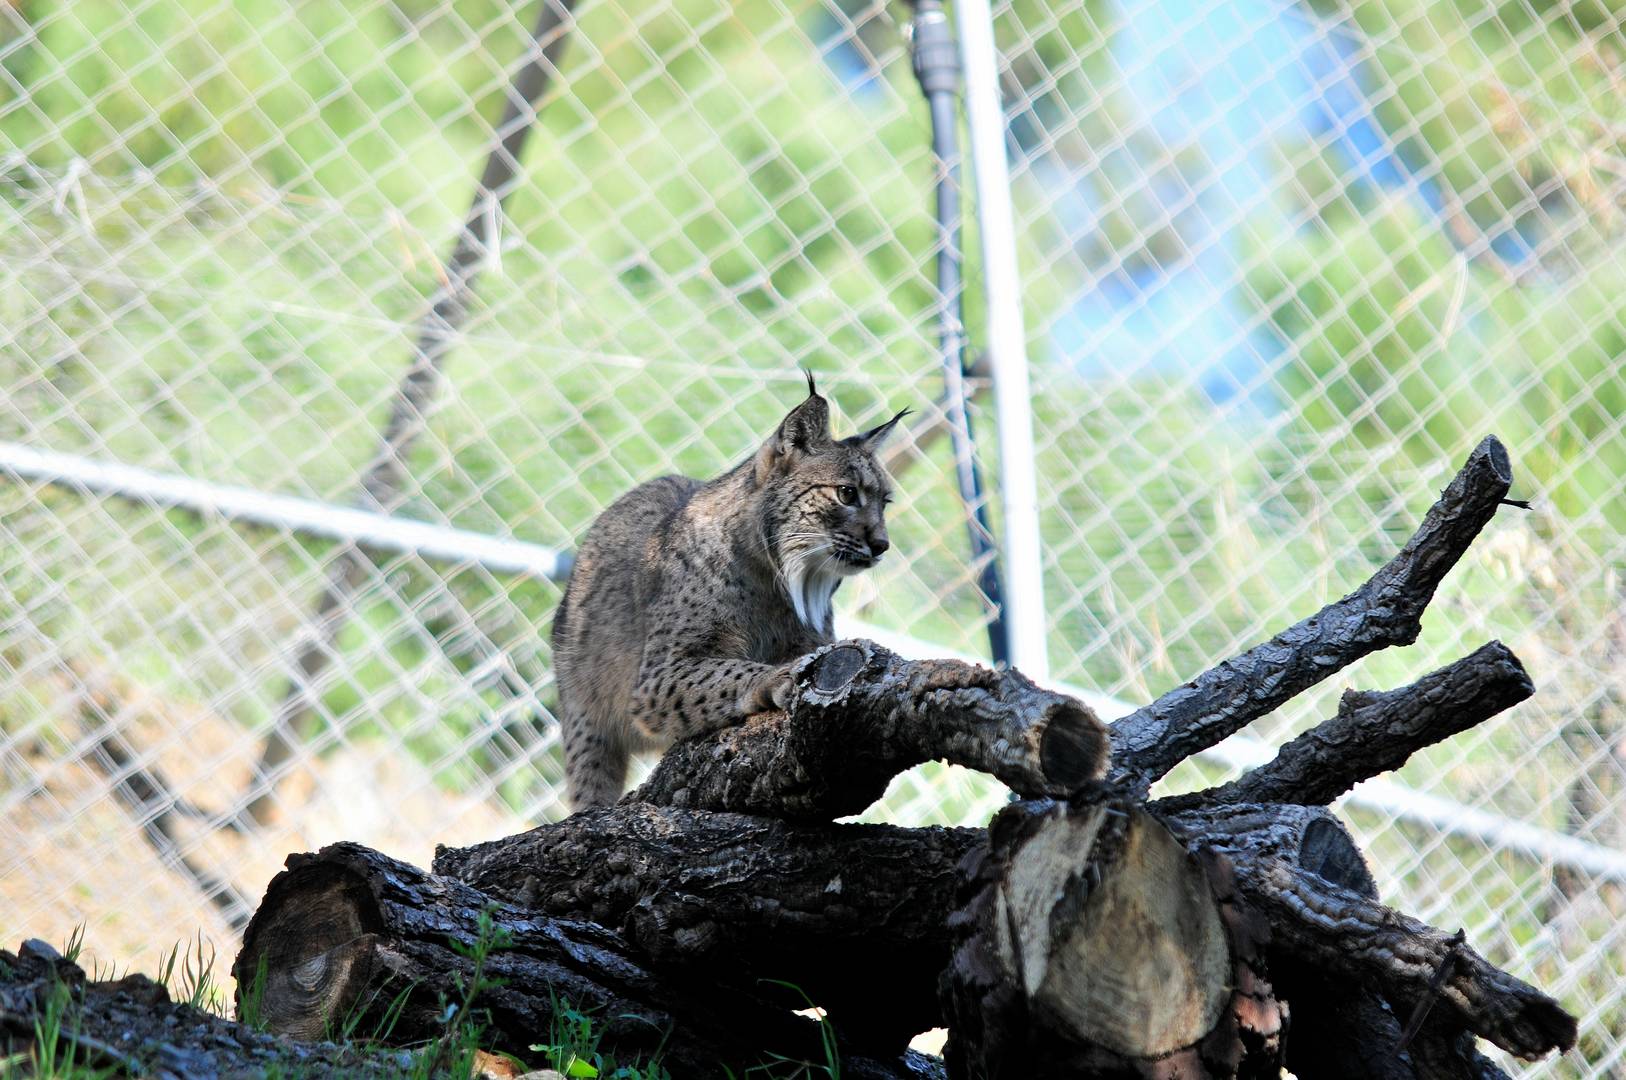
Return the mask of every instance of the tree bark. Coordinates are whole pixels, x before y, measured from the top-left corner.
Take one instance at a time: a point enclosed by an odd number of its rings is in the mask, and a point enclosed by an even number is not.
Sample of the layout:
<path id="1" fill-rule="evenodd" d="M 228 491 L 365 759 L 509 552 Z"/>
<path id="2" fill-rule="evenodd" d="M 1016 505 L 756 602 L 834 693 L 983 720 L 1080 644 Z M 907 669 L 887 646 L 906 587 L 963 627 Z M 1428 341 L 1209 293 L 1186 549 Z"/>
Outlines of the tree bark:
<path id="1" fill-rule="evenodd" d="M 793 700 L 786 712 L 762 714 L 740 725 L 669 747 L 649 779 L 624 801 L 824 821 L 862 811 L 883 794 L 892 776 L 937 757 L 991 774 L 1024 796 L 1068 795 L 1102 775 L 1108 750 L 1104 727 L 1087 706 L 1072 697 L 1041 689 L 1015 669 L 998 672 L 956 660 L 908 661 L 872 642 L 854 639 L 824 647 L 795 663 Z"/>
<path id="2" fill-rule="evenodd" d="M 489 1048 L 534 1057 L 528 1048 L 548 1032 L 555 1009 L 567 1004 L 596 1018 L 606 1046 L 624 1060 L 658 1053 L 675 1075 L 715 1075 L 724 1065 L 739 1071 L 760 1064 L 765 1053 L 817 1061 L 822 1054 L 817 1025 L 783 1007 L 716 982 L 667 983 L 615 934 L 590 922 L 548 918 L 500 903 L 459 881 L 430 875 L 356 844 L 335 844 L 314 855 L 292 855 L 248 926 L 233 971 L 241 995 L 265 964 L 259 1009 L 270 1032 L 306 1039 L 320 1038 L 330 1023 L 352 1021 L 361 1032 L 377 1029 L 399 994 L 405 994 L 389 1038 L 408 1044 L 439 1035 L 447 1001 L 458 1001 L 472 972 L 468 951 L 476 945 L 483 911 L 501 944 L 486 963 L 485 974 L 501 984 L 479 993 L 479 1007 L 489 1014 Z M 900 1057 L 891 1063 L 854 1059 L 857 1074 L 881 1077 L 930 1074 L 925 1059 Z"/>
<path id="3" fill-rule="evenodd" d="M 1278 1076 L 1286 1014 L 1263 973 L 1268 927 L 1239 904 L 1223 857 L 1193 854 L 1149 812 L 1129 805 L 1069 806 L 1050 804 L 1017 804 L 1001 812 L 990 828 L 989 842 L 968 855 L 960 907 L 950 918 L 955 948 L 940 984 L 951 1033 L 944 1057 L 952 1077 L 1152 1076 Z"/>
<path id="4" fill-rule="evenodd" d="M 1254 648 L 1224 662 L 1111 725 L 1112 762 L 1109 778 L 1141 793 L 1181 761 L 1217 743 L 1332 674 L 1377 649 L 1413 642 L 1421 629 L 1421 616 L 1442 579 L 1493 515 L 1510 488 L 1512 473 L 1506 450 L 1495 436 L 1487 436 L 1475 449 L 1400 552 L 1358 589 Z"/>
<path id="5" fill-rule="evenodd" d="M 1569 1050 L 1577 1038 L 1577 1023 L 1550 997 L 1492 965 L 1457 938 L 1386 907 L 1357 892 L 1282 861 L 1237 854 L 1233 856 L 1243 897 L 1269 920 L 1277 948 L 1328 973 L 1377 990 L 1401 1012 L 1426 1004 L 1466 1029 L 1518 1056 L 1533 1060 L 1554 1049 Z M 1431 985 L 1443 971 L 1440 986 Z"/>
<path id="6" fill-rule="evenodd" d="M 791 823 L 751 816 L 629 804 L 585 813 L 505 840 L 438 852 L 434 868 L 492 896 L 539 912 L 594 920 L 616 931 L 673 980 L 729 981 L 748 994 L 753 980 L 795 972 L 795 981 L 857 1047 L 893 1051 L 913 1034 L 944 1021 L 931 999 L 931 981 L 949 960 L 956 862 L 980 849 L 987 832 L 969 829 L 904 829 L 888 826 Z M 1193 851 L 1217 853 L 1249 868 L 1235 890 L 1247 897 L 1266 865 L 1366 898 L 1365 916 L 1372 925 L 1397 924 L 1403 917 L 1371 902 L 1377 890 L 1358 848 L 1335 817 L 1322 806 L 1223 804 L 1161 815 L 1162 804 L 1153 804 L 1169 827 Z M 1277 992 L 1313 1030 L 1356 1029 L 1370 1045 L 1399 1044 L 1393 1013 L 1408 1013 L 1416 994 L 1396 997 L 1392 1010 L 1375 991 L 1389 985 L 1372 972 L 1324 962 L 1327 951 L 1355 951 L 1369 944 L 1281 910 L 1292 908 L 1292 897 L 1268 896 L 1273 921 L 1288 920 L 1266 953 Z M 1289 1065 L 1307 1076 L 1335 1064 L 1330 1037 L 1288 1041 Z M 1051 873 L 1076 876 L 1094 873 L 1090 844 L 1058 845 Z M 1446 936 L 1415 921 L 1395 939 L 1414 949 Z M 1492 969 L 1496 995 L 1518 982 Z M 1530 1002 L 1563 1014 L 1538 994 Z"/>
<path id="7" fill-rule="evenodd" d="M 758 979 L 789 980 L 831 1016 L 843 1037 L 862 1047 L 898 1051 L 916 1034 L 942 1024 L 935 983 L 948 955 L 947 916 L 953 905 L 956 864 L 986 835 L 984 830 L 786 822 L 770 818 L 632 803 L 584 812 L 523 834 L 463 849 L 438 849 L 433 870 L 471 885 L 487 895 L 537 912 L 591 920 L 619 934 L 662 972 L 677 970 L 760 993 Z"/>
<path id="8" fill-rule="evenodd" d="M 1336 715 L 1282 746 L 1272 761 L 1227 784 L 1159 802 L 1160 808 L 1177 809 L 1207 804 L 1278 802 L 1328 804 L 1363 780 L 1401 767 L 1414 752 L 1475 726 L 1533 695 L 1534 686 L 1517 658 L 1502 643 L 1495 641 L 1404 688 L 1383 692 L 1345 691 Z"/>

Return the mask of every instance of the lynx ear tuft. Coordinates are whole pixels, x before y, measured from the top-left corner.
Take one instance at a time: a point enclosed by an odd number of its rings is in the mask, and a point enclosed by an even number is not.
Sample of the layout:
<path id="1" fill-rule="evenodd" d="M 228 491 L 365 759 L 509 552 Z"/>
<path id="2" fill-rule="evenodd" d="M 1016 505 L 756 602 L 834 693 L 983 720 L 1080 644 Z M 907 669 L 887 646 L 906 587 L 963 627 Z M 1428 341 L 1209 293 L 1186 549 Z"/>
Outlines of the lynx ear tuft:
<path id="1" fill-rule="evenodd" d="M 862 434 L 859 439 L 866 448 L 872 451 L 880 446 L 890 434 L 894 428 L 902 419 L 911 414 L 912 410 L 906 408 L 901 410 L 886 422 Z"/>
<path id="2" fill-rule="evenodd" d="M 830 411 L 827 400 L 812 389 L 812 378 L 809 374 L 810 395 L 783 419 L 776 433 L 788 449 L 807 451 L 820 444 L 829 442 Z"/>
<path id="3" fill-rule="evenodd" d="M 813 397 L 818 396 L 816 388 L 814 375 L 810 368 L 804 368 L 803 370 L 806 377 L 809 393 L 809 397 Z"/>
<path id="4" fill-rule="evenodd" d="M 830 414 L 828 402 L 815 390 L 812 373 L 807 372 L 810 395 L 785 416 L 774 433 L 760 448 L 756 456 L 755 473 L 757 482 L 761 483 L 776 469 L 797 457 L 831 441 L 829 433 Z"/>

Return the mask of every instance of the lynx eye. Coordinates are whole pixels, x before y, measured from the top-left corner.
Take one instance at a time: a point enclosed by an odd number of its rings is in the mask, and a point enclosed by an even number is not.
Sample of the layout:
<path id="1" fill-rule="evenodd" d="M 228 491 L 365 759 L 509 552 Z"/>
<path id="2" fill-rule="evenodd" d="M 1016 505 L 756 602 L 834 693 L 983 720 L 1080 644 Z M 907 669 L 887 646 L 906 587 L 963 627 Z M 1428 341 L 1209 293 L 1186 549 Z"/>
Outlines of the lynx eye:
<path id="1" fill-rule="evenodd" d="M 841 485 L 836 488 L 837 496 L 841 503 L 847 506 L 858 506 L 859 496 L 857 489 L 850 485 Z"/>

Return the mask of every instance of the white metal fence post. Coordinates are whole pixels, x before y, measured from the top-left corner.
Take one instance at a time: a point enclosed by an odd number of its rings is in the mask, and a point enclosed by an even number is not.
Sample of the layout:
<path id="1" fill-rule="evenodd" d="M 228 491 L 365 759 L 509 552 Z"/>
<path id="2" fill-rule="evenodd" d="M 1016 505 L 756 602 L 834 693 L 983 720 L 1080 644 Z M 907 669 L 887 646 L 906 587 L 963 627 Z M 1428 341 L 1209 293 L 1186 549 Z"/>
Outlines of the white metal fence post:
<path id="1" fill-rule="evenodd" d="M 1048 666 L 1034 443 L 1024 324 L 1021 305 L 1003 109 L 998 84 L 992 14 L 987 0 L 959 0 L 955 6 L 964 71 L 970 150 L 974 176 L 987 315 L 987 344 L 995 393 L 1000 459 L 1000 492 L 1003 511 L 1006 615 L 1012 664 L 1040 682 L 1048 677 Z"/>

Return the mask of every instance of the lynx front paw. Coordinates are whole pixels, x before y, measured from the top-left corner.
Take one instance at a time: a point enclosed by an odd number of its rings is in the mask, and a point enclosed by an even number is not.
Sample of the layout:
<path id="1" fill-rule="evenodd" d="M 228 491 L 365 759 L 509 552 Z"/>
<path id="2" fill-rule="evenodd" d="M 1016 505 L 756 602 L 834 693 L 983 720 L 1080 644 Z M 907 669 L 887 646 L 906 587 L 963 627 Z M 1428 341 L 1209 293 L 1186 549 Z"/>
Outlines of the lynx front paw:
<path id="1" fill-rule="evenodd" d="M 743 715 L 750 716 L 765 712 L 788 710 L 794 693 L 795 685 L 788 669 L 780 668 L 763 675 L 740 699 L 740 709 Z"/>

